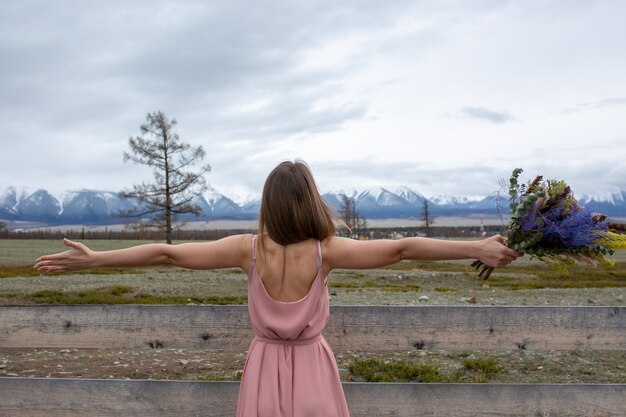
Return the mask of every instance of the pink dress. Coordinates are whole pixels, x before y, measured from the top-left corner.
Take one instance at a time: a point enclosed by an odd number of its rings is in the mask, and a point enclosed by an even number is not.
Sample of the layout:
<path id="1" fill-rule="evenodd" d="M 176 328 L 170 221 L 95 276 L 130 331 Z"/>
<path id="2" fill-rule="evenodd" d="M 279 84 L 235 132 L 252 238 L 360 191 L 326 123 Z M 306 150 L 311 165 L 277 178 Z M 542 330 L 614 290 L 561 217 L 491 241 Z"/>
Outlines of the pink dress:
<path id="1" fill-rule="evenodd" d="M 317 274 L 308 293 L 302 299 L 292 302 L 281 302 L 273 299 L 266 290 L 256 269 L 256 235 L 252 240 L 252 265 L 248 277 L 248 308 L 255 336 L 249 348 L 238 396 L 237 417 L 350 417 L 333 352 L 321 334 L 329 318 L 329 302 L 328 291 L 321 273 L 322 262 L 320 244 L 317 244 Z"/>

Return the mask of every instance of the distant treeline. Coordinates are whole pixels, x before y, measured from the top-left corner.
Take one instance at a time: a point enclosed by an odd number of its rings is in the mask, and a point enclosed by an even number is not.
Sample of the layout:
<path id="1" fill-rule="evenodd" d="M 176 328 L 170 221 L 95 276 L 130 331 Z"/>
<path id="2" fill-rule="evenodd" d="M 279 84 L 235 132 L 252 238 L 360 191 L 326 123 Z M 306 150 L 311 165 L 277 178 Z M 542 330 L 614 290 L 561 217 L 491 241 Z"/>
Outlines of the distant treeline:
<path id="1" fill-rule="evenodd" d="M 402 227 L 380 228 L 373 228 L 367 229 L 369 236 L 374 239 L 423 236 L 429 235 L 433 237 L 448 238 L 477 237 L 499 234 L 506 235 L 506 226 L 497 225 L 475 226 L 431 226 L 427 227 Z"/>
<path id="2" fill-rule="evenodd" d="M 63 231 L 42 229 L 13 231 L 4 229 L 0 231 L 0 239 L 49 239 L 53 240 L 65 238 L 76 240 L 146 240 L 155 241 L 164 240 L 163 232 L 152 230 L 109 230 L 99 231 L 87 230 L 81 229 Z M 430 236 L 446 238 L 477 237 L 484 235 L 505 234 L 507 229 L 503 226 L 491 225 L 482 227 L 478 226 L 430 226 L 428 231 Z M 177 241 L 198 240 L 214 240 L 239 233 L 256 233 L 256 229 L 238 229 L 234 230 L 176 230 L 172 232 L 172 238 Z M 368 228 L 362 235 L 374 239 L 393 239 L 403 237 L 425 236 L 427 231 L 425 227 L 388 227 L 386 228 Z M 340 231 L 339 235 L 348 236 L 347 231 Z"/>

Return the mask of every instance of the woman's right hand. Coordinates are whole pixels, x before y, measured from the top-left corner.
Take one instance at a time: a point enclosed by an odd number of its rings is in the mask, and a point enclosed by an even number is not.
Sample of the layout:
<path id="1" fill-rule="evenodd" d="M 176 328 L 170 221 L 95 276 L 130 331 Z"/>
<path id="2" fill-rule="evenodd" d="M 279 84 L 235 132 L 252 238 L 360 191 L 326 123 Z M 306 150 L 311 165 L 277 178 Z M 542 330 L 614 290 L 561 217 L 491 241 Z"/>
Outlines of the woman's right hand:
<path id="1" fill-rule="evenodd" d="M 478 242 L 479 252 L 478 258 L 481 262 L 490 267 L 503 267 L 509 264 L 520 256 L 517 252 L 506 246 L 506 239 L 500 235 L 495 235 Z"/>
<path id="2" fill-rule="evenodd" d="M 68 239 L 64 239 L 65 246 L 69 247 L 69 250 L 55 254 L 42 256 L 37 259 L 36 263 L 33 267 L 38 270 L 44 272 L 64 272 L 84 269 L 92 267 L 95 259 L 94 252 L 82 243 L 72 241 Z"/>

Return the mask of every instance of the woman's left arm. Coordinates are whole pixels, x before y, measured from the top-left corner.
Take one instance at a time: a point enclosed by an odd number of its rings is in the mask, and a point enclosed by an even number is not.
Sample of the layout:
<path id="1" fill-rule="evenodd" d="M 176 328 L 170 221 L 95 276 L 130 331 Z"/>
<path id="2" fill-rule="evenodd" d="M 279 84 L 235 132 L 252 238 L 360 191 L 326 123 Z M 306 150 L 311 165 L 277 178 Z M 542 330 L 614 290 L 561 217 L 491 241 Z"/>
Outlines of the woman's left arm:
<path id="1" fill-rule="evenodd" d="M 247 270 L 251 241 L 250 235 L 235 235 L 211 242 L 198 242 L 173 245 L 156 243 L 135 246 L 129 248 L 107 251 L 95 251 L 80 243 L 64 239 L 64 244 L 70 249 L 57 254 L 42 256 L 37 259 L 34 268 L 44 272 L 64 272 L 97 267 L 135 267 L 161 265 L 168 264 L 193 269 L 211 269 L 233 267 L 240 267 Z"/>

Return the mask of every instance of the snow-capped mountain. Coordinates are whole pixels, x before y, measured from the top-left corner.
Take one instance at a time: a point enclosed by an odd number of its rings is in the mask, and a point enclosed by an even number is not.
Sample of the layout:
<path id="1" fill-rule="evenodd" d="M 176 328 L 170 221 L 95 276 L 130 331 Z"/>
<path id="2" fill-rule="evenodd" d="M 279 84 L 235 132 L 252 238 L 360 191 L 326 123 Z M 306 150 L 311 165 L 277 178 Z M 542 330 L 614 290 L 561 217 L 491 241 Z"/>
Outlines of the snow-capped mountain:
<path id="1" fill-rule="evenodd" d="M 42 188 L 35 191 L 10 187 L 0 194 L 0 219 L 12 221 L 34 221 L 49 224 L 97 224 L 118 223 L 124 220 L 118 216 L 121 210 L 129 210 L 135 207 L 138 202 L 128 199 L 121 199 L 117 193 L 108 191 L 82 190 L 67 192 L 57 197 Z M 425 196 L 407 187 L 398 187 L 394 192 L 380 186 L 359 191 L 326 193 L 322 196 L 335 210 L 340 211 L 343 196 L 354 198 L 356 207 L 362 216 L 373 219 L 390 218 L 419 218 L 422 213 Z M 478 199 L 446 195 L 428 199 L 430 212 L 434 216 L 460 216 L 480 214 L 488 215 L 508 213 L 508 202 L 504 198 L 493 195 Z M 201 208 L 202 214 L 198 217 L 186 215 L 185 220 L 240 219 L 255 219 L 260 208 L 260 199 L 250 198 L 240 204 L 214 190 L 197 197 L 192 201 Z M 602 197 L 603 198 L 583 196 L 580 201 L 593 211 L 613 216 L 626 217 L 626 191 Z"/>
<path id="2" fill-rule="evenodd" d="M 8 187 L 4 193 L 0 195 L 0 218 L 11 220 L 14 219 L 15 213 L 15 207 L 17 204 L 17 190 L 13 187 Z"/>
<path id="3" fill-rule="evenodd" d="M 400 186 L 395 190 L 395 194 L 403 199 L 407 202 L 411 204 L 422 204 L 426 197 L 420 193 L 409 188 L 405 186 Z"/>
<path id="4" fill-rule="evenodd" d="M 595 212 L 602 213 L 611 216 L 622 216 L 626 215 L 624 208 L 626 205 L 626 191 L 620 191 L 622 192 L 609 194 L 592 196 L 583 196 L 579 201 L 591 210 Z"/>
<path id="5" fill-rule="evenodd" d="M 364 190 L 356 195 L 355 200 L 356 207 L 360 214 L 367 218 L 396 218 L 419 217 L 420 209 L 420 205 L 408 201 L 401 196 L 381 187 L 377 187 Z M 411 198 L 415 198 L 411 193 L 407 193 Z"/>
<path id="6" fill-rule="evenodd" d="M 63 198 L 62 209 L 59 215 L 61 219 L 68 219 L 71 221 L 79 221 L 84 222 L 97 221 L 101 219 L 105 219 L 109 216 L 111 212 L 115 212 L 118 210 L 112 210 L 107 203 L 107 199 L 102 193 L 85 190 L 67 193 Z M 110 197 L 108 200 L 113 201 Z"/>
<path id="7" fill-rule="evenodd" d="M 336 210 L 339 210 L 341 206 L 342 202 L 342 197 L 346 194 L 342 192 L 327 192 L 329 193 L 322 194 L 323 199 L 332 207 Z"/>
<path id="8" fill-rule="evenodd" d="M 620 204 L 626 200 L 626 191 L 622 191 L 618 193 L 602 194 L 597 194 L 592 196 L 586 195 L 583 196 L 578 200 L 583 203 L 593 201 L 597 203 Z"/>
<path id="9" fill-rule="evenodd" d="M 363 207 L 370 205 L 373 206 L 391 206 L 405 204 L 408 202 L 400 196 L 395 194 L 384 188 L 380 187 L 376 187 L 374 188 L 367 189 L 357 194 L 356 201 Z"/>
<path id="10" fill-rule="evenodd" d="M 17 201 L 16 205 L 13 207 L 13 211 L 27 218 L 39 221 L 53 221 L 58 218 L 61 212 L 61 203 L 46 190 L 40 189 L 26 197 Z"/>
<path id="11" fill-rule="evenodd" d="M 0 197 L 0 207 L 10 209 L 14 207 L 17 203 L 17 192 L 15 187 L 8 187 Z"/>
<path id="12" fill-rule="evenodd" d="M 205 207 L 201 206 L 205 214 L 215 218 L 240 218 L 241 216 L 242 208 L 229 198 L 211 189 L 211 192 L 203 197 L 199 197 L 199 199 L 205 199 L 207 206 Z"/>
<path id="13" fill-rule="evenodd" d="M 439 195 L 431 198 L 428 200 L 434 204 L 449 206 L 462 206 L 479 200 L 481 199 L 474 199 L 463 196 L 455 196 L 449 194 Z"/>
<path id="14" fill-rule="evenodd" d="M 256 218 L 261 207 L 261 202 L 260 198 L 256 199 L 250 199 L 244 203 L 241 207 L 244 217 L 252 219 Z"/>

